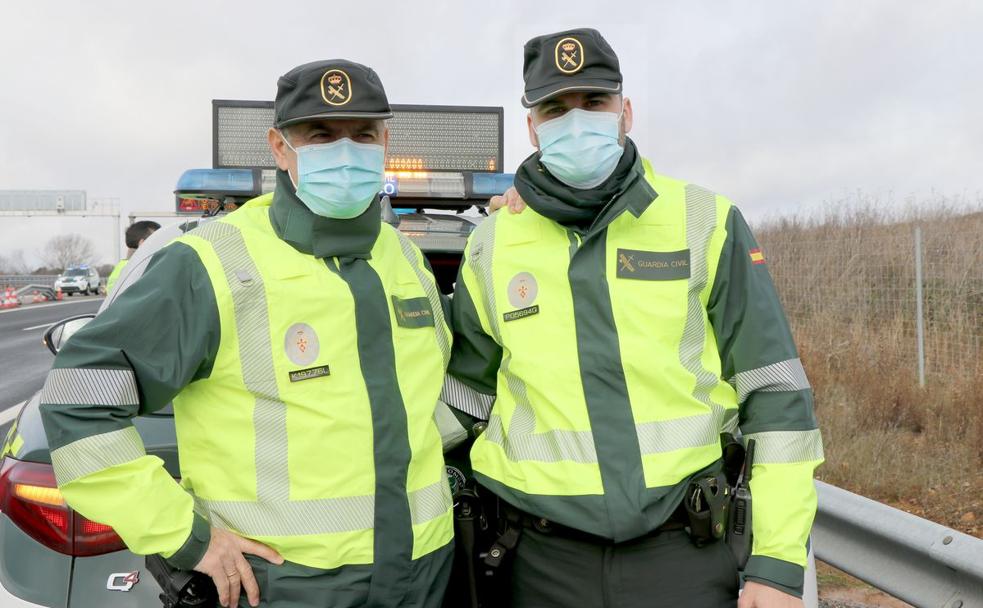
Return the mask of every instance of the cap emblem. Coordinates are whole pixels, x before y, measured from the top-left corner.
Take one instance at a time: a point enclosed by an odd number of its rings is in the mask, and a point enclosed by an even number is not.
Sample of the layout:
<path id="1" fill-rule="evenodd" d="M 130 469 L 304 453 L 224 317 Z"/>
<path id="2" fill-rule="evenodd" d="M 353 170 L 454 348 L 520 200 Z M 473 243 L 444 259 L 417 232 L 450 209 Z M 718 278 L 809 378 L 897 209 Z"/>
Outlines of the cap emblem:
<path id="1" fill-rule="evenodd" d="M 562 39 L 556 44 L 555 51 L 555 62 L 558 69 L 565 74 L 573 74 L 581 70 L 584 64 L 584 50 L 580 41 L 575 38 L 568 37 Z"/>
<path id="2" fill-rule="evenodd" d="M 352 86 L 350 78 L 344 71 L 337 69 L 332 69 L 325 72 L 322 77 L 320 84 L 322 97 L 327 104 L 335 106 L 341 106 L 346 104 L 351 101 L 352 91 Z"/>

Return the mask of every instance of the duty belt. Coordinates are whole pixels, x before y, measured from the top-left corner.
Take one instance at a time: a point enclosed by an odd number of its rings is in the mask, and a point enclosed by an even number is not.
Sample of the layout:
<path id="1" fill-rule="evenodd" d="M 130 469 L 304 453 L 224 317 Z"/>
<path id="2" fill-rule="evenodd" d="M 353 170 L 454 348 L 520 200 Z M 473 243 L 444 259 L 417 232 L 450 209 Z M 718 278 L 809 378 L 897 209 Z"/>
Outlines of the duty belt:
<path id="1" fill-rule="evenodd" d="M 522 528 L 530 529 L 540 533 L 599 545 L 615 545 L 620 543 L 608 538 L 596 535 L 551 521 L 546 518 L 536 516 L 516 508 L 505 501 L 498 500 L 502 512 L 504 529 L 485 557 L 484 562 L 488 567 L 498 568 L 506 556 L 518 543 Z M 682 530 L 686 528 L 689 520 L 684 506 L 680 504 L 665 522 L 650 532 L 628 542 L 650 537 L 669 531 Z"/>

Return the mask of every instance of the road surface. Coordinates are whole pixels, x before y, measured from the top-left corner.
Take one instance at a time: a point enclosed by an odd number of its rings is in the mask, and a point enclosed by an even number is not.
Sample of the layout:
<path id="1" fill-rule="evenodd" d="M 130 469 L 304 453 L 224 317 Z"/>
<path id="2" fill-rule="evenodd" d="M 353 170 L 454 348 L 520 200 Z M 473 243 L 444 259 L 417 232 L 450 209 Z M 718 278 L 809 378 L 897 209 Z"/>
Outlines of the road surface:
<path id="1" fill-rule="evenodd" d="M 53 355 L 42 343 L 41 339 L 46 327 L 62 319 L 72 316 L 96 312 L 102 300 L 102 296 L 76 296 L 61 302 L 23 306 L 15 309 L 0 310 L 0 442 L 4 437 L 16 412 L 14 408 L 29 398 L 42 387 L 47 373 L 54 359 Z"/>

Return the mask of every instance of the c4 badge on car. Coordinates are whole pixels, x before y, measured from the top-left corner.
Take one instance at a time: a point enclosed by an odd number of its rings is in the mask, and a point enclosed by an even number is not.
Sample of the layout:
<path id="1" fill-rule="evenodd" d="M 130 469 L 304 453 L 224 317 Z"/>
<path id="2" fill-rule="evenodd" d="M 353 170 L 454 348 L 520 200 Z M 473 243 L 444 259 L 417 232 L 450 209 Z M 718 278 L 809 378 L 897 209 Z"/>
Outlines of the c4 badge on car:
<path id="1" fill-rule="evenodd" d="M 139 570 L 127 573 L 114 573 L 109 576 L 106 588 L 109 590 L 125 592 L 129 592 L 139 581 Z"/>

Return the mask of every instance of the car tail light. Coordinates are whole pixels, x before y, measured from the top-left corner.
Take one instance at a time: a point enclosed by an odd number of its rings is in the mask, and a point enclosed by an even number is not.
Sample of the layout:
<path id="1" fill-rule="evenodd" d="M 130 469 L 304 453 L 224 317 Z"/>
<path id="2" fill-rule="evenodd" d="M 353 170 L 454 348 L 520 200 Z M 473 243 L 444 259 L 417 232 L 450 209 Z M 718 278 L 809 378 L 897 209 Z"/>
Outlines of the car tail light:
<path id="1" fill-rule="evenodd" d="M 75 556 L 88 556 L 105 554 L 124 549 L 125 545 L 111 527 L 91 521 L 69 508 L 57 487 L 52 465 L 20 461 L 9 457 L 4 459 L 0 471 L 0 511 L 7 515 L 20 529 L 39 542 L 60 553 Z"/>

